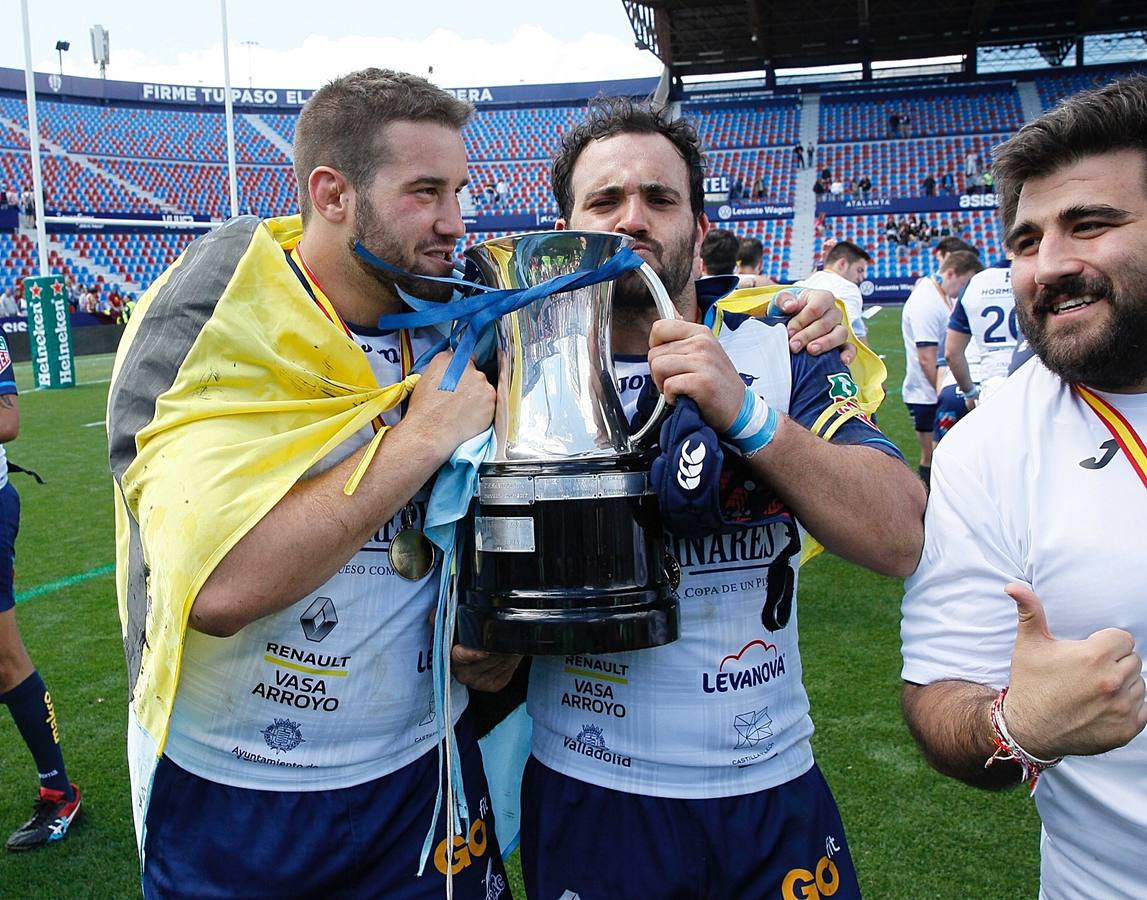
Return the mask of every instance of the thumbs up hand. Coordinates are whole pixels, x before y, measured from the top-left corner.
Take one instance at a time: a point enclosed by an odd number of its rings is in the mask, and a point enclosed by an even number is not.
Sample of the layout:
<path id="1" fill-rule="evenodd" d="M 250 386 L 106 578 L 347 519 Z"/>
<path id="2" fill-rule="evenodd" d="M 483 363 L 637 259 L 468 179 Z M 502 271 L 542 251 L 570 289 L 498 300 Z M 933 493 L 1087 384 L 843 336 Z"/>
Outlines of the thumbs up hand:
<path id="1" fill-rule="evenodd" d="M 1060 640 L 1051 635 L 1042 603 L 1029 586 L 1012 582 L 1004 590 L 1016 602 L 1018 617 L 1016 640 L 1012 658 L 1010 684 L 1003 711 L 1010 735 L 1027 753 L 1044 760 L 1069 755 L 1094 755 L 1125 745 L 1147 726 L 1147 708 L 1141 658 L 1135 651 L 1133 636 L 1122 629 L 1108 628 L 1095 632 L 1084 640 Z"/>

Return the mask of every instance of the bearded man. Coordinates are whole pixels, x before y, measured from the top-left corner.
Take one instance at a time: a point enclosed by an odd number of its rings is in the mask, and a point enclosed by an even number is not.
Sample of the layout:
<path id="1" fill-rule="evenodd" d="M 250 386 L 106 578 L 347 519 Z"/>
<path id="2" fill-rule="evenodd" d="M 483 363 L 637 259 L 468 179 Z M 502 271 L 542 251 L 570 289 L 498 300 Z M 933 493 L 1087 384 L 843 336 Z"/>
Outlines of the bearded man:
<path id="1" fill-rule="evenodd" d="M 631 653 L 534 658 L 527 697 L 534 737 L 522 787 L 522 861 L 526 892 L 530 897 L 771 897 L 818 890 L 842 900 L 861 895 L 842 824 L 827 783 L 813 759 L 808 699 L 801 678 L 797 602 L 801 540 L 796 519 L 835 553 L 889 575 L 906 575 L 915 565 L 922 542 L 923 488 L 901 456 L 852 400 L 858 390 L 835 349 L 818 357 L 789 352 L 795 325 L 784 317 L 724 313 L 718 326 L 706 324 L 739 283 L 731 276 L 693 280 L 709 223 L 703 204 L 704 157 L 692 126 L 666 111 L 618 100 L 596 105 L 587 120 L 565 135 L 551 174 L 563 228 L 624 233 L 659 276 L 680 317 L 661 320 L 639 280 L 627 276 L 616 284 L 613 348 L 627 414 L 639 412 L 645 382 L 652 381 L 681 415 L 691 400 L 703 425 L 723 437 L 724 466 L 710 467 L 711 477 L 752 498 L 755 514 L 700 535 L 662 507 L 668 545 L 681 568 L 681 637 L 672 644 Z M 609 708 L 581 709 L 587 694 L 612 696 Z M 660 450 L 678 464 L 673 445 Z"/>
<path id="2" fill-rule="evenodd" d="M 490 426 L 495 390 L 470 363 L 454 391 L 436 390 L 451 354 L 435 356 L 412 391 L 411 363 L 441 337 L 434 329 L 382 332 L 375 326 L 381 315 L 406 309 L 400 288 L 429 301 L 449 298 L 450 286 L 379 273 L 359 258 L 357 246 L 414 275 L 450 276 L 456 240 L 464 233 L 457 194 L 469 180 L 461 131 L 471 107 L 416 76 L 370 68 L 335 80 L 315 93 L 300 113 L 293 146 L 301 217 L 235 219 L 193 244 L 141 299 L 120 347 L 109 398 L 109 442 L 117 505 L 117 581 L 131 689 L 129 754 L 145 896 L 335 896 L 442 897 L 450 869 L 458 897 L 485 898 L 504 877 L 477 743 L 460 684 L 449 694 L 471 816 L 465 866 L 447 842 L 442 816 L 425 877 L 416 878 L 423 841 L 434 818 L 439 723 L 428 659 L 439 569 L 429 552 L 412 568 L 387 556 L 399 534 L 417 542 L 433 474 L 461 443 Z"/>
<path id="3" fill-rule="evenodd" d="M 924 554 L 906 589 L 903 610 L 903 706 L 906 720 L 929 762 L 942 773 L 990 790 L 1029 782 L 1042 820 L 1041 898 L 1142 897 L 1147 878 L 1147 743 L 1141 649 L 1147 630 L 1142 570 L 1142 536 L 1147 530 L 1147 117 L 1147 78 L 1133 77 L 1075 96 L 1027 126 L 996 150 L 995 165 L 1019 324 L 1037 356 L 1014 373 L 988 404 L 947 437 L 934 455 Z"/>

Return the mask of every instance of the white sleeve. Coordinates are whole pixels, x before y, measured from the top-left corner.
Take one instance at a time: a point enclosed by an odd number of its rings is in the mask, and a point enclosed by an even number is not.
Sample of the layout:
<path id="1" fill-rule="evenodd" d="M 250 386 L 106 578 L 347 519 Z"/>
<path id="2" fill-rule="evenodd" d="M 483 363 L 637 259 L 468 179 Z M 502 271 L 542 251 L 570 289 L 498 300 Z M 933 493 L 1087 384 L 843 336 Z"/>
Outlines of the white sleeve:
<path id="1" fill-rule="evenodd" d="M 801 281 L 795 282 L 794 286 L 824 290 L 828 291 L 843 302 L 853 331 L 859 337 L 865 337 L 867 333 L 866 322 L 862 316 L 863 302 L 863 297 L 858 286 L 854 285 L 842 278 L 835 278 L 830 282 L 825 276 L 824 271 L 814 273 Z"/>
<path id="2" fill-rule="evenodd" d="M 924 342 L 943 343 L 943 336 L 937 333 L 937 320 L 931 298 L 924 294 L 924 290 L 931 290 L 930 286 L 922 285 L 913 291 L 905 305 L 903 314 L 908 316 L 913 337 L 916 343 Z"/>
<path id="3" fill-rule="evenodd" d="M 850 284 L 847 289 L 842 289 L 840 298 L 844 303 L 849 315 L 850 323 L 855 334 L 859 337 L 865 337 L 867 333 L 866 321 L 863 317 L 863 297 L 858 286 Z"/>
<path id="4" fill-rule="evenodd" d="M 1010 581 L 1026 581 L 1016 542 L 1009 536 L 998 513 L 998 504 L 985 490 L 979 478 L 941 445 L 933 459 L 930 494 L 925 519 L 925 542 L 921 562 L 905 584 L 901 629 L 903 664 L 902 679 L 924 685 L 938 680 L 959 679 L 1000 687 L 1008 683 L 1017 621 L 1016 603 L 1002 590 Z"/>

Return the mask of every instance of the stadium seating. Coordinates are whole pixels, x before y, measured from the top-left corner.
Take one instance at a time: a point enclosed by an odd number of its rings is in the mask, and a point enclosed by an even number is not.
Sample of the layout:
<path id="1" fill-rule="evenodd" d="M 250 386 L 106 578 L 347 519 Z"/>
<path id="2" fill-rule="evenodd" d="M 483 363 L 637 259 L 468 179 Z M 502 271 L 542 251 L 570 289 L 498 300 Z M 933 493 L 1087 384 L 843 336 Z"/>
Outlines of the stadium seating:
<path id="1" fill-rule="evenodd" d="M 174 160 L 215 162 L 226 158 L 225 118 L 222 114 L 172 109 L 125 108 L 40 100 L 36 105 L 42 141 L 74 154 Z M 289 159 L 251 124 L 249 115 L 237 114 L 233 118 L 238 161 L 289 164 Z M 3 96 L 0 100 L 0 115 L 27 129 L 27 114 L 23 100 Z M 27 138 L 9 128 L 13 136 L 0 133 L 0 146 L 27 147 Z"/>
<path id="2" fill-rule="evenodd" d="M 1059 100 L 1081 91 L 1102 85 L 1114 77 L 1137 72 L 1147 73 L 1147 66 L 1126 66 L 1113 70 L 1109 69 L 1091 70 L 1067 70 L 1038 76 L 1034 79 L 1043 110 L 1047 110 L 1054 106 Z"/>
<path id="3" fill-rule="evenodd" d="M 791 219 L 766 219 L 750 222 L 738 223 L 737 232 L 742 238 L 759 238 L 763 246 L 763 272 L 782 282 L 789 282 L 799 279 L 804 273 L 792 271 L 790 265 L 792 228 Z"/>
<path id="4" fill-rule="evenodd" d="M 151 283 L 198 234 L 177 232 L 150 234 L 137 234 L 90 232 L 86 233 L 52 235 L 49 244 L 49 264 L 53 270 L 63 274 L 68 283 L 83 286 L 98 286 L 103 291 L 115 290 L 135 294 Z M 22 278 L 39 274 L 37 253 L 34 240 L 26 235 L 0 232 L 0 290 L 10 288 L 17 297 L 22 293 Z"/>
<path id="5" fill-rule="evenodd" d="M 231 214 L 226 168 L 226 124 L 222 111 L 172 107 L 118 106 L 43 98 L 38 104 L 46 204 L 51 213 L 153 217 L 172 212 L 222 220 Z M 854 182 L 865 175 L 874 183 L 869 198 L 920 197 L 925 175 L 954 174 L 956 193 L 965 190 L 964 161 L 969 152 L 984 156 L 1023 122 L 1020 93 L 1014 80 L 916 85 L 877 82 L 857 89 L 833 85 L 821 87 L 815 167 Z M 464 132 L 474 212 L 479 217 L 515 215 L 540 224 L 558 215 L 549 184 L 549 165 L 562 133 L 586 117 L 586 106 L 566 103 L 476 110 Z M 707 174 L 742 183 L 741 201 L 797 206 L 797 170 L 791 149 L 801 135 L 801 94 L 740 91 L 734 98 L 683 102 L 680 112 L 694 123 L 706 152 Z M 234 115 L 240 212 L 264 216 L 288 214 L 297 209 L 297 189 L 289 155 L 297 113 L 264 111 Z M 191 237 L 185 234 L 124 235 L 89 233 L 51 237 L 52 262 L 79 283 L 96 283 L 131 291 L 151 281 Z M 927 247 L 893 248 L 884 239 L 884 216 L 861 214 L 829 218 L 815 240 L 818 249 L 825 236 L 848 237 L 877 252 L 873 277 L 906 278 L 929 269 Z M 25 102 L 13 92 L 0 97 L 0 186 L 17 193 L 31 185 Z M 792 219 L 737 222 L 737 233 L 759 236 L 765 244 L 766 270 L 782 280 L 807 274 L 791 272 Z M 1045 109 L 1061 97 L 1113 76 L 1114 70 L 1061 71 L 1030 76 Z M 0 235 L 0 288 L 13 286 L 36 267 L 32 243 L 26 232 Z M 932 221 L 959 218 L 989 259 L 999 251 L 995 211 L 919 214 Z M 894 114 L 909 120 L 904 134 L 890 135 L 889 118 Z M 468 233 L 458 251 L 490 235 Z M 497 200 L 485 188 L 505 183 L 505 195 Z M 765 191 L 761 198 L 751 196 L 759 178 Z"/>
<path id="6" fill-rule="evenodd" d="M 703 145 L 707 150 L 775 146 L 791 147 L 797 143 L 799 135 L 799 103 L 795 98 L 771 103 L 687 103 L 682 105 L 682 114 L 694 124 Z"/>
<path id="7" fill-rule="evenodd" d="M 939 87 L 927 89 L 890 89 L 877 92 L 823 94 L 820 104 L 820 143 L 853 140 L 872 140 L 902 136 L 915 137 L 930 135 L 997 133 L 1015 130 L 1024 122 L 1018 91 L 1012 83 L 995 83 L 989 85 L 964 88 Z M 905 135 L 890 134 L 889 119 L 895 114 L 909 119 Z"/>
<path id="8" fill-rule="evenodd" d="M 498 161 L 521 160 L 548 161 L 557 152 L 560 135 L 585 117 L 585 107 L 544 107 L 535 109 L 481 110 L 475 113 L 462 133 L 469 159 Z"/>
<path id="9" fill-rule="evenodd" d="M 471 160 L 469 167 L 471 195 L 478 211 L 485 214 L 523 213 L 556 215 L 557 208 L 550 187 L 548 159 L 528 161 L 515 160 L 479 161 Z M 500 180 L 505 183 L 507 196 L 498 201 L 484 191 L 487 186 L 495 187 Z"/>
<path id="10" fill-rule="evenodd" d="M 956 193 L 962 193 L 966 187 L 965 158 L 969 152 L 979 155 L 986 161 L 992 148 L 1006 138 L 1008 134 L 985 134 L 903 140 L 822 144 L 818 152 L 817 169 L 830 168 L 834 178 L 850 179 L 854 184 L 861 176 L 867 176 L 873 184 L 872 197 L 918 197 L 923 195 L 922 181 L 928 174 L 939 180 L 942 173 L 952 173 Z"/>
<path id="11" fill-rule="evenodd" d="M 952 174 L 954 195 L 970 190 L 965 173 L 965 157 L 975 153 L 986 166 L 992 148 L 1013 133 L 1024 121 L 1019 92 L 1012 81 L 998 81 L 975 85 L 944 85 L 827 92 L 821 96 L 816 169 L 831 169 L 833 180 L 857 181 L 866 175 L 874 185 L 867 197 L 894 199 L 925 196 L 923 181 L 929 175 L 936 179 L 935 195 L 942 195 L 941 175 Z M 814 242 L 817 254 L 825 237 L 852 240 L 869 250 L 876 258 L 868 273 L 873 278 L 909 279 L 931 270 L 930 247 L 921 243 L 909 248 L 890 243 L 885 238 L 886 215 L 854 215 L 830 217 Z M 956 212 L 920 212 L 917 217 L 934 223 L 959 221 L 965 238 L 980 247 L 986 261 L 1000 255 L 996 211 L 975 209 Z M 894 134 L 889 122 L 893 114 L 909 121 Z M 865 198 L 854 189 L 852 198 Z"/>
<path id="12" fill-rule="evenodd" d="M 888 241 L 885 236 L 886 215 L 830 216 L 814 244 L 818 259 L 825 238 L 853 241 L 875 257 L 869 268 L 869 278 L 905 278 L 930 272 L 933 267 L 930 243 L 917 243 L 908 248 Z M 958 213 L 921 213 L 916 216 L 935 225 L 946 224 L 954 234 L 962 237 L 978 249 L 986 265 L 1002 257 L 1001 227 L 995 210 L 962 210 Z"/>
<path id="13" fill-rule="evenodd" d="M 790 148 L 756 148 L 754 149 L 716 150 L 707 152 L 708 174 L 712 176 L 728 176 L 730 180 L 739 179 L 749 192 L 759 177 L 762 181 L 765 192 L 763 200 L 770 203 L 791 203 L 795 192 L 795 181 L 796 165 Z"/>

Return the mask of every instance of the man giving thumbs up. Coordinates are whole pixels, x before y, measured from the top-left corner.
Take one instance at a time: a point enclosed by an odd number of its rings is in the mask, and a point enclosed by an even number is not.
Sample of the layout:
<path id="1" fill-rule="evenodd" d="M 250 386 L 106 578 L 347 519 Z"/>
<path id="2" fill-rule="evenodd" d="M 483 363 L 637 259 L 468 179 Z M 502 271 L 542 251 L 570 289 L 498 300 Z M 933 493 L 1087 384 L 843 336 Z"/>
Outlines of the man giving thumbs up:
<path id="1" fill-rule="evenodd" d="M 1011 664 L 1006 725 L 1014 742 L 1035 757 L 1048 759 L 1070 755 L 1093 755 L 1125 745 L 1147 725 L 1147 709 L 1141 661 L 1132 634 L 1120 628 L 1104 628 L 1081 640 L 1057 640 L 1049 630 L 1044 608 L 1036 594 L 1024 584 L 1009 584 L 1005 591 L 1016 603 L 1018 614 L 1016 641 Z"/>
<path id="2" fill-rule="evenodd" d="M 1147 722 L 1141 657 L 1147 644 L 1147 584 L 1143 572 L 1147 511 L 1147 141 L 1147 78 L 1133 76 L 1068 100 L 995 149 L 995 168 L 1008 249 L 1015 254 L 1012 271 L 1018 323 L 1038 356 L 1016 371 L 990 404 L 976 409 L 941 444 L 934 459 L 922 559 L 906 584 L 902 628 L 905 718 L 930 764 L 943 773 L 987 789 L 1029 782 L 1042 820 L 1041 899 L 1147 897 Z"/>

